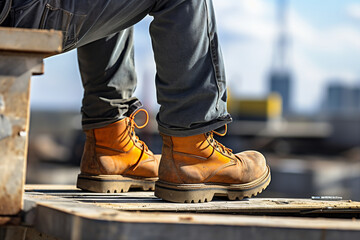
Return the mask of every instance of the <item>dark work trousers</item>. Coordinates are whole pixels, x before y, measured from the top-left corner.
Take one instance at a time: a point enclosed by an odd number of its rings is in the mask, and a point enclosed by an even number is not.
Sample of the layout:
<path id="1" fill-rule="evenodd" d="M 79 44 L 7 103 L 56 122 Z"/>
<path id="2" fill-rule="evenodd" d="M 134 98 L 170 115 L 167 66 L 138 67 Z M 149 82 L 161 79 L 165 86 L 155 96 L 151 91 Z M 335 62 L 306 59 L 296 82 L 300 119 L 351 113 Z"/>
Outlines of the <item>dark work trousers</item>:
<path id="1" fill-rule="evenodd" d="M 3 24 L 11 27 L 62 30 L 64 39 L 63 47 L 65 51 L 77 48 L 79 65 L 84 89 L 82 112 L 82 118 L 83 129 L 99 128 L 122 119 L 141 106 L 140 100 L 132 96 L 136 86 L 136 77 L 134 63 L 133 40 L 133 26 L 147 15 L 151 15 L 153 20 L 150 26 L 150 32 L 157 72 L 155 77 L 157 93 L 157 98 L 160 108 L 157 118 L 159 131 L 164 134 L 174 136 L 188 136 L 204 133 L 218 128 L 230 122 L 231 118 L 226 109 L 226 85 L 223 62 L 218 40 L 212 0 L 13 0 L 13 5 L 8 18 Z"/>

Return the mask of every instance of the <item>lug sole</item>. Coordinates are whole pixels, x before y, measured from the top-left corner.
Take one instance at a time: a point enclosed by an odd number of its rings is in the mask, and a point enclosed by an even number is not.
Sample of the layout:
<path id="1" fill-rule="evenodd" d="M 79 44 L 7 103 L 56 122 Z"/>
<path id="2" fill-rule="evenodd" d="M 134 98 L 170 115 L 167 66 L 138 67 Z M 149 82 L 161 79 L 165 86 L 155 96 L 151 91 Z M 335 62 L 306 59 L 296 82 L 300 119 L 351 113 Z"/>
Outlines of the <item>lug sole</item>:
<path id="1" fill-rule="evenodd" d="M 127 177 L 119 175 L 93 175 L 79 174 L 77 180 L 77 188 L 87 191 L 101 193 L 118 193 L 127 192 L 131 189 L 139 189 L 145 191 L 153 191 L 154 189 L 155 181 L 159 178 L 139 178 Z"/>
<path id="2" fill-rule="evenodd" d="M 257 195 L 263 191 L 270 184 L 271 178 L 270 169 L 268 166 L 266 171 L 263 176 L 252 182 L 244 184 L 218 184 L 214 183 L 198 184 L 173 184 L 161 181 L 157 181 L 155 184 L 155 196 L 156 196 L 166 201 L 180 203 L 195 203 L 210 202 L 214 196 L 226 196 L 230 200 L 240 200 L 244 198 L 248 198 L 253 197 Z"/>

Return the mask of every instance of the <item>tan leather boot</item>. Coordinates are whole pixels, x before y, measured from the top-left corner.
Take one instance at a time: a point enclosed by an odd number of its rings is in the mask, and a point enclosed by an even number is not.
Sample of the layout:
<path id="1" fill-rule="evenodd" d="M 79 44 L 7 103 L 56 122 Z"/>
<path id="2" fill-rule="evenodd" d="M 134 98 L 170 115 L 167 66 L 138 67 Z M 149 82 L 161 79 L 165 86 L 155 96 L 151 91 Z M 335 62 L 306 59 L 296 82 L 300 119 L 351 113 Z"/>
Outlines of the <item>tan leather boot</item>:
<path id="1" fill-rule="evenodd" d="M 255 151 L 245 151 L 234 155 L 231 150 L 225 147 L 213 138 L 213 132 L 209 133 L 186 137 L 173 137 L 163 135 L 163 145 L 162 156 L 159 169 L 159 179 L 155 185 L 155 195 L 167 201 L 176 202 L 204 202 L 211 201 L 214 195 L 219 196 L 226 196 L 231 200 L 241 199 L 245 197 L 252 197 L 263 191 L 270 184 L 270 170 L 263 155 Z"/>
<path id="2" fill-rule="evenodd" d="M 145 110 L 141 109 L 132 114 L 131 116 L 109 125 L 101 128 L 85 131 L 86 135 L 86 141 L 80 167 L 81 172 L 78 176 L 77 183 L 77 187 L 86 190 L 96 192 L 127 192 L 131 187 L 141 188 L 144 190 L 154 190 L 154 183 L 158 178 L 159 156 L 155 156 L 141 140 L 135 135 L 134 128 L 141 128 L 145 127 L 148 121 L 148 115 Z M 146 112 L 146 123 L 140 127 L 135 123 L 134 118 L 139 111 Z"/>

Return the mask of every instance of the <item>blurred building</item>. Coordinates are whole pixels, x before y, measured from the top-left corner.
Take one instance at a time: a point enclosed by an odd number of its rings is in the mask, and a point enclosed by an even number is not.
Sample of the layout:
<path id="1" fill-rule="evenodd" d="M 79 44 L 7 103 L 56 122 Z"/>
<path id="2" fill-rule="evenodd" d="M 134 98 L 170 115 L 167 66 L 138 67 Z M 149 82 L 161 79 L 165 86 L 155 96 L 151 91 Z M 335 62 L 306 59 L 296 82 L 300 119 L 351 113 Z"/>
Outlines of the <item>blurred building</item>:
<path id="1" fill-rule="evenodd" d="M 332 114 L 344 114 L 357 115 L 360 111 L 360 87 L 351 87 L 344 85 L 340 83 L 334 83 L 328 86 L 327 91 L 325 102 L 325 109 L 327 113 Z"/>
<path id="2" fill-rule="evenodd" d="M 355 88 L 354 88 L 352 93 L 353 97 L 352 105 L 353 109 L 359 112 L 360 112 L 360 86 Z"/>
<path id="3" fill-rule="evenodd" d="M 291 102 L 292 90 L 291 92 L 292 86 L 292 80 L 291 75 L 289 72 L 285 71 L 274 71 L 270 74 L 269 85 L 269 89 L 270 93 L 276 93 L 280 95 L 282 99 L 282 104 L 283 112 L 285 115 L 291 111 Z"/>
<path id="4" fill-rule="evenodd" d="M 329 142 L 334 146 L 345 149 L 356 148 L 360 148 L 360 85 L 356 86 L 352 86 L 346 85 L 339 80 L 336 81 L 328 86 L 326 92 L 323 106 L 323 112 L 327 115 L 327 120 L 331 125 L 333 130 Z"/>

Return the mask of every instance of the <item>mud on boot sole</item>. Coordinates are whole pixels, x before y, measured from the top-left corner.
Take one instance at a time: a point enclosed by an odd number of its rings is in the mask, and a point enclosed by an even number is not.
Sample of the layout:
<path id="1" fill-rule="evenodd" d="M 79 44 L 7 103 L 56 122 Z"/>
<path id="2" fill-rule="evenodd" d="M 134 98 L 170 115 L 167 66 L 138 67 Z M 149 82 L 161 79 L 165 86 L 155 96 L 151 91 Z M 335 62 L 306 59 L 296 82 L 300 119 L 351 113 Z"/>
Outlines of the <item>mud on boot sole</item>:
<path id="1" fill-rule="evenodd" d="M 127 177 L 119 175 L 93 175 L 79 174 L 77 180 L 77 188 L 79 188 L 86 191 L 102 193 L 116 193 L 127 192 L 133 188 L 139 189 L 145 191 L 149 191 L 147 190 L 153 191 L 154 189 L 155 181 L 159 178 L 139 178 Z"/>
<path id="2" fill-rule="evenodd" d="M 185 203 L 193 203 L 210 202 L 214 196 L 227 196 L 229 200 L 240 200 L 244 198 L 249 198 L 255 196 L 260 193 L 269 185 L 271 178 L 269 166 L 264 175 L 252 182 L 244 184 L 218 184 L 214 183 L 198 184 L 174 184 L 158 181 L 155 184 L 155 196 L 156 196 L 170 202 Z"/>

